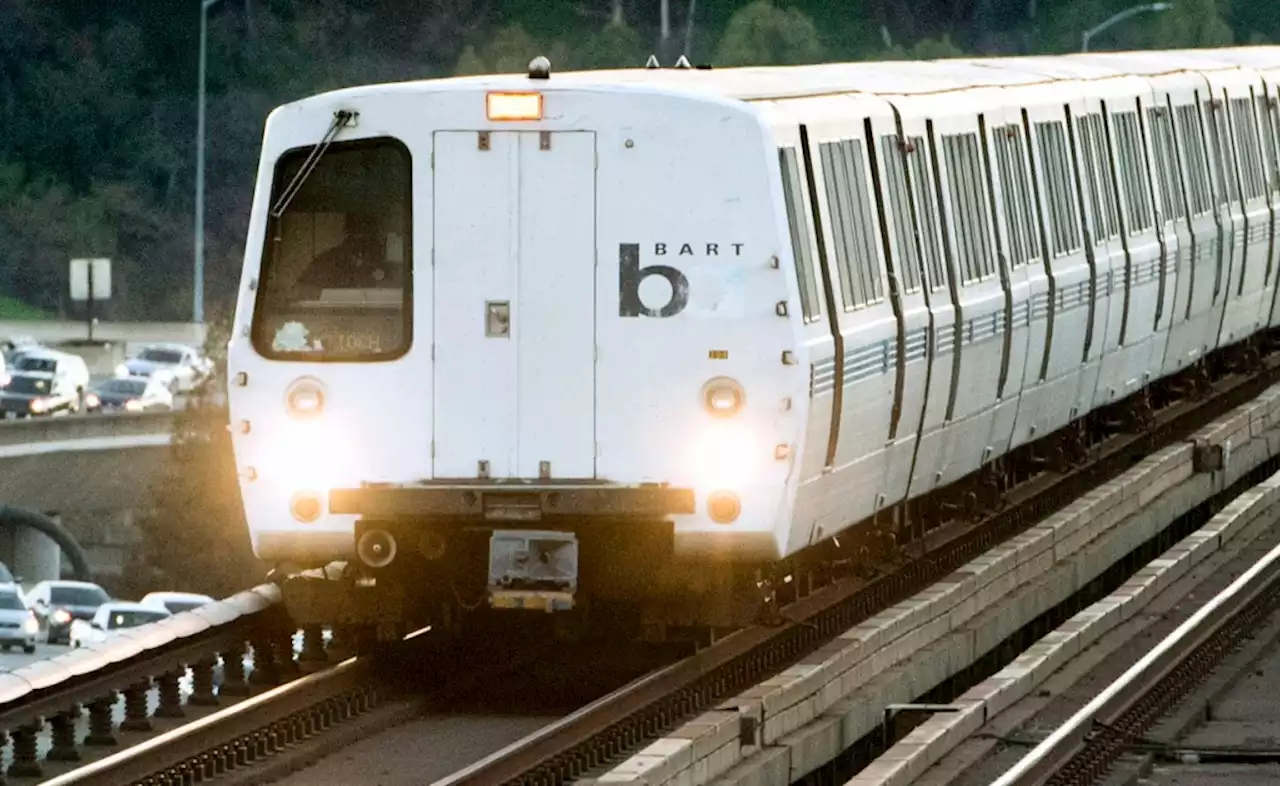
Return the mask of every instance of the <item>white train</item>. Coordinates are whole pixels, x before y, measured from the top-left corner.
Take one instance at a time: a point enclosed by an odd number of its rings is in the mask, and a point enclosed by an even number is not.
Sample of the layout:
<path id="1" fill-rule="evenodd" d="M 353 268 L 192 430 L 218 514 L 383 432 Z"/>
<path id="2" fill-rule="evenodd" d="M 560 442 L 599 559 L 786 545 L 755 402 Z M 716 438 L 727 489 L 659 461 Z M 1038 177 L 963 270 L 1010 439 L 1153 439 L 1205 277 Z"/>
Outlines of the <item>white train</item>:
<path id="1" fill-rule="evenodd" d="M 254 549 L 263 560 L 305 568 L 346 560 L 343 578 L 285 583 L 293 611 L 305 620 L 395 622 L 416 611 L 499 606 L 641 608 L 647 621 L 734 626 L 752 609 L 771 570 L 792 560 L 885 538 L 1028 459 L 1064 453 L 1102 407 L 1137 412 L 1162 379 L 1195 377 L 1209 356 L 1239 350 L 1280 321 L 1276 300 L 1280 47 L 732 69 L 662 68 L 553 74 L 541 58 L 523 75 L 445 79 L 342 89 L 279 107 L 267 120 L 229 362 L 235 452 Z"/>

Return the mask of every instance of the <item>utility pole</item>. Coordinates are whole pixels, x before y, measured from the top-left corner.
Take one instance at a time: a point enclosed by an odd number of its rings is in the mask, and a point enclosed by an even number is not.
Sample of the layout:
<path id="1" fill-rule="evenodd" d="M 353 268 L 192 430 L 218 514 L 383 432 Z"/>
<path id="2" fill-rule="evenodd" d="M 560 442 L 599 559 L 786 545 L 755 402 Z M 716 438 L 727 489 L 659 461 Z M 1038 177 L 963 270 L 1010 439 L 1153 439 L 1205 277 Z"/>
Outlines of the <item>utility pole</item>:
<path id="1" fill-rule="evenodd" d="M 205 160 L 206 96 L 207 24 L 208 10 L 220 0 L 201 0 L 199 38 L 198 95 L 196 157 L 195 213 L 194 222 L 193 323 L 202 324 L 204 320 L 204 200 Z"/>

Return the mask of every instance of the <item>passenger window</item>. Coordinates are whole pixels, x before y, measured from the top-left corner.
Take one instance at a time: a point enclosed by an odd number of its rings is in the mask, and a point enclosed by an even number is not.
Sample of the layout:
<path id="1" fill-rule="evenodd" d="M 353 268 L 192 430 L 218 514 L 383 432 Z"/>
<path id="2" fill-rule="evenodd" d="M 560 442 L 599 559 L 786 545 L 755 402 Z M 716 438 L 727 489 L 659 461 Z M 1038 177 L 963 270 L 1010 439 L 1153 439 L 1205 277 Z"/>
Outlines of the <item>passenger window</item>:
<path id="1" fill-rule="evenodd" d="M 1063 121 L 1049 121 L 1035 124 L 1040 146 L 1040 157 L 1049 209 L 1051 231 L 1050 236 L 1055 257 L 1073 253 L 1081 247 L 1079 219 L 1070 172 L 1070 163 Z"/>
<path id="2" fill-rule="evenodd" d="M 1186 210 L 1179 184 L 1179 179 L 1171 124 L 1166 110 L 1162 107 L 1153 107 L 1148 110 L 1148 119 L 1153 147 L 1153 154 L 1157 175 L 1157 183 L 1162 213 L 1166 221 L 1185 218 Z"/>
<path id="3" fill-rule="evenodd" d="M 793 148 L 784 148 L 779 151 L 784 194 L 804 320 L 807 324 L 817 320 L 821 314 L 820 299 L 816 282 L 812 247 L 812 234 L 808 212 L 805 208 L 803 193 L 804 188 L 796 153 Z"/>
<path id="4" fill-rule="evenodd" d="M 904 160 L 907 155 L 901 148 L 898 135 L 885 135 L 880 138 L 880 157 L 894 232 L 892 245 L 896 255 L 897 267 L 903 276 L 904 292 L 910 293 L 919 290 L 921 283 L 920 256 L 913 227 L 909 191 Z"/>
<path id="5" fill-rule="evenodd" d="M 867 174 L 862 143 L 859 139 L 820 144 L 820 153 L 831 220 L 837 265 L 842 286 L 845 310 L 849 311 L 880 300 L 883 292 L 882 276 L 875 244 L 877 236 L 867 182 Z"/>
<path id="6" fill-rule="evenodd" d="M 941 244 L 940 219 L 932 168 L 925 154 L 926 149 L 925 137 L 911 137 L 910 142 L 913 151 L 907 155 L 908 174 L 915 200 L 921 251 L 930 291 L 935 291 L 946 287 L 948 283 Z"/>
<path id="7" fill-rule="evenodd" d="M 1200 216 L 1209 213 L 1213 208 L 1212 194 L 1209 188 L 1207 152 L 1195 104 L 1187 104 L 1176 107 L 1176 117 L 1178 149 L 1183 151 L 1189 203 L 1192 216 Z"/>
<path id="8" fill-rule="evenodd" d="M 1129 235 L 1134 235 L 1151 229 L 1154 222 L 1149 190 L 1150 184 L 1136 112 L 1112 113 L 1120 178 L 1122 184 Z"/>
<path id="9" fill-rule="evenodd" d="M 1081 152 L 1084 162 L 1082 169 L 1085 175 L 1084 186 L 1090 198 L 1090 211 L 1095 235 L 1098 240 L 1116 237 L 1120 234 L 1119 211 L 1115 193 L 1115 186 L 1104 122 L 1100 112 L 1081 117 L 1077 123 L 1080 134 Z"/>
<path id="10" fill-rule="evenodd" d="M 1231 163 L 1231 151 L 1229 146 L 1226 114 L 1221 108 L 1215 109 L 1212 99 L 1204 102 L 1204 108 L 1209 128 L 1215 166 L 1211 170 L 1214 176 L 1215 186 L 1215 194 L 1218 206 L 1227 206 L 1230 202 L 1240 200 L 1239 184 L 1235 177 L 1234 168 Z"/>
<path id="11" fill-rule="evenodd" d="M 390 360 L 407 352 L 411 342 L 412 309 L 411 304 L 411 159 L 407 148 L 397 141 L 384 138 L 331 144 L 294 195 L 280 217 L 269 217 L 252 332 L 254 347 L 260 355 L 275 360 L 332 361 Z M 274 206 L 313 150 L 304 147 L 284 153 L 275 168 L 271 201 Z"/>
<path id="12" fill-rule="evenodd" d="M 947 172 L 956 247 L 956 256 L 963 284 L 973 283 L 990 276 L 995 272 L 988 233 L 989 208 L 986 199 L 985 178 L 982 168 L 976 132 L 943 136 L 943 147 Z"/>
<path id="13" fill-rule="evenodd" d="M 1241 175 L 1243 194 L 1246 200 L 1258 199 L 1266 194 L 1265 177 L 1256 121 L 1253 111 L 1253 103 L 1250 98 L 1231 99 L 1231 121 L 1234 128 L 1236 144 L 1239 151 L 1239 170 Z"/>
<path id="14" fill-rule="evenodd" d="M 1280 110 L 1271 107 L 1268 96 L 1260 95 L 1255 99 L 1262 127 L 1262 135 L 1265 142 L 1267 165 L 1267 191 L 1280 191 L 1280 151 L 1278 147 L 1280 143 L 1280 126 L 1276 123 L 1280 114 Z"/>
<path id="15" fill-rule="evenodd" d="M 1003 195 L 1003 203 L 1009 227 L 1011 264 L 1014 268 L 1040 257 L 1039 242 L 1032 202 L 1022 130 L 1017 124 L 1010 124 L 996 130 L 995 137 L 996 158 Z"/>

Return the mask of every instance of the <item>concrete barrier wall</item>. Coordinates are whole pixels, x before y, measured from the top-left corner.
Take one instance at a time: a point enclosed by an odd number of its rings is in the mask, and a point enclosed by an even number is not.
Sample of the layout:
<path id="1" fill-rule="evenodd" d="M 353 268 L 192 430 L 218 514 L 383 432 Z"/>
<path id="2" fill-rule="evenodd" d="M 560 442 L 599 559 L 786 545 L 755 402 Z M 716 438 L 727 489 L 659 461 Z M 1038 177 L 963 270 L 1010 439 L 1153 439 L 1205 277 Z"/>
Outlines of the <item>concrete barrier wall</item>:
<path id="1" fill-rule="evenodd" d="M 88 449 L 84 446 L 76 447 L 76 443 L 82 443 L 87 440 L 120 439 L 122 448 L 130 446 L 121 438 L 167 435 L 171 433 L 177 412 L 158 412 L 63 416 L 0 422 L 0 458 L 67 450 Z"/>
<path id="2" fill-rule="evenodd" d="M 93 337 L 97 340 L 128 343 L 173 342 L 202 345 L 206 335 L 206 325 L 193 323 L 133 322 L 99 322 L 94 326 Z M 0 320 L 0 339 L 22 336 L 29 336 L 43 343 L 58 343 L 88 338 L 88 324 L 83 321 L 46 321 Z"/>

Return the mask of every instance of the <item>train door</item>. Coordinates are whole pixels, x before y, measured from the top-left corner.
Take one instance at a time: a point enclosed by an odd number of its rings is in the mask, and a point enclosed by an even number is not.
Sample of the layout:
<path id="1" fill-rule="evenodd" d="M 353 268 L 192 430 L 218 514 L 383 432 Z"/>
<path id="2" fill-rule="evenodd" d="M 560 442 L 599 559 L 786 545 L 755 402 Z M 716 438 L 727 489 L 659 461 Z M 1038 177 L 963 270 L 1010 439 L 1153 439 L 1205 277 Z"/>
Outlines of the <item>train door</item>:
<path id="1" fill-rule="evenodd" d="M 442 131 L 434 133 L 434 329 L 435 397 L 433 457 L 435 478 L 590 478 L 595 476 L 595 140 L 593 132 L 500 132 Z"/>
<path id="2" fill-rule="evenodd" d="M 1197 105 L 1196 83 L 1200 78 L 1187 74 L 1178 74 L 1159 78 L 1163 86 L 1167 82 L 1167 104 L 1171 109 L 1171 120 L 1180 185 L 1184 193 L 1188 216 L 1189 261 L 1184 267 L 1183 256 L 1179 256 L 1175 314 L 1177 319 L 1171 328 L 1166 354 L 1165 368 L 1181 369 L 1199 360 L 1216 346 L 1218 324 L 1213 315 L 1219 301 L 1221 255 L 1218 222 L 1214 210 L 1214 194 L 1210 178 L 1207 144 Z"/>
<path id="3" fill-rule="evenodd" d="M 1236 241 L 1236 250 L 1228 290 L 1228 306 L 1225 313 L 1220 345 L 1243 340 L 1257 331 L 1269 316 L 1272 281 L 1270 261 L 1272 212 L 1268 194 L 1260 123 L 1267 119 L 1259 116 L 1254 98 L 1260 86 L 1257 74 L 1248 68 L 1207 75 L 1224 102 L 1216 113 L 1225 119 L 1234 157 L 1227 158 L 1224 163 L 1232 184 L 1233 210 L 1243 214 L 1243 229 Z"/>
<path id="4" fill-rule="evenodd" d="M 989 198 L 978 113 L 970 109 L 975 98 L 958 93 L 940 101 L 932 121 L 931 151 L 939 166 L 944 233 L 953 263 L 959 316 L 955 344 L 957 360 L 952 373 L 947 432 L 949 460 L 941 469 L 940 485 L 948 484 L 977 469 L 993 455 L 988 441 L 1004 363 L 1005 348 L 1004 335 L 1009 328 L 1004 285 L 994 239 L 994 212 Z"/>
<path id="5" fill-rule="evenodd" d="M 1264 142 L 1266 162 L 1267 187 L 1274 216 L 1273 220 L 1271 253 L 1272 267 L 1272 289 L 1270 310 L 1266 315 L 1268 325 L 1273 327 L 1280 323 L 1280 316 L 1277 312 L 1277 295 L 1280 291 L 1280 69 L 1269 69 L 1262 74 L 1264 83 L 1256 99 Z"/>
<path id="6" fill-rule="evenodd" d="M 1217 343 L 1220 348 L 1239 341 L 1255 331 L 1259 318 L 1262 281 L 1269 241 L 1269 222 L 1263 218 L 1269 211 L 1258 177 L 1261 163 L 1257 148 L 1257 129 L 1251 105 L 1250 72 L 1233 71 L 1225 73 L 1209 73 L 1204 76 L 1209 88 L 1202 94 L 1202 105 L 1214 162 L 1213 170 L 1219 193 L 1220 214 L 1225 237 L 1223 255 L 1224 273 L 1221 293 L 1224 304 Z"/>
<path id="7" fill-rule="evenodd" d="M 925 357 L 923 367 L 914 375 L 908 389 L 924 391 L 911 417 L 917 419 L 918 436 L 905 473 L 895 460 L 890 469 L 891 484 L 905 477 L 909 495 L 919 496 L 939 487 L 943 468 L 949 459 L 951 442 L 947 423 L 955 366 L 959 361 L 956 346 L 959 313 L 943 228 L 938 186 L 938 174 L 930 138 L 933 134 L 932 123 L 927 119 L 928 99 L 900 97 L 892 100 L 898 119 L 898 139 L 904 153 L 907 183 L 918 238 L 924 302 L 928 318 L 923 336 L 915 340 L 915 333 L 908 333 L 908 354 L 914 341 L 920 340 Z"/>

